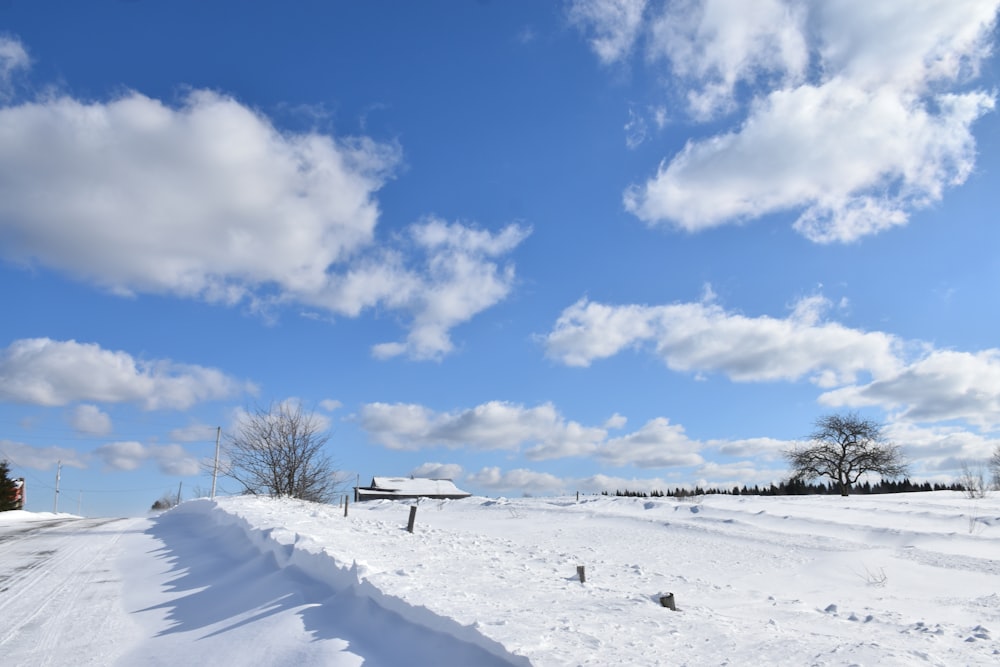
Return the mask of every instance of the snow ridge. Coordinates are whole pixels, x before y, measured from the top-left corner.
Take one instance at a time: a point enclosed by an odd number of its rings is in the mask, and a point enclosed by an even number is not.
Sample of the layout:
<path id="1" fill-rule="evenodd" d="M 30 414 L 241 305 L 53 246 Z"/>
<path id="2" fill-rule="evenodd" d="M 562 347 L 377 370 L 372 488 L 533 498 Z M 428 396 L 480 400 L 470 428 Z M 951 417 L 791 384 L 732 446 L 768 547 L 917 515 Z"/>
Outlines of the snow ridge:
<path id="1" fill-rule="evenodd" d="M 223 508 L 218 501 L 200 499 L 184 503 L 171 510 L 172 515 L 198 514 L 208 517 L 221 530 L 238 529 L 259 553 L 272 558 L 277 568 L 293 570 L 338 594 L 348 593 L 370 601 L 382 609 L 397 615 L 407 622 L 437 633 L 445 634 L 461 642 L 476 646 L 499 659 L 499 663 L 513 667 L 530 667 L 531 663 L 527 658 L 510 653 L 503 645 L 485 636 L 473 626 L 461 624 L 451 618 L 440 615 L 421 605 L 415 605 L 372 584 L 367 575 L 371 570 L 368 565 L 353 558 L 347 559 L 341 557 L 312 537 L 282 526 L 258 527 L 241 514 L 239 504 L 229 502 Z M 315 516 L 319 510 L 328 516 L 330 508 L 285 499 L 286 511 L 293 508 L 304 510 Z"/>

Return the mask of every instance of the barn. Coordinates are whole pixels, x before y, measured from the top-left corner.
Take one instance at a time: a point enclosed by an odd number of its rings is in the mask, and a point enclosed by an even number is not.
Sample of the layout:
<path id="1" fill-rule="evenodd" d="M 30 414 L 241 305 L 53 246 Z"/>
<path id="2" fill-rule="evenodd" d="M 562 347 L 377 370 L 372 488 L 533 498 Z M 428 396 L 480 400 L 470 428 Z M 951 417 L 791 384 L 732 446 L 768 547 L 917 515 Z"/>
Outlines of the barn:
<path id="1" fill-rule="evenodd" d="M 451 479 L 439 479 L 404 477 L 373 477 L 370 486 L 364 487 L 359 486 L 355 488 L 355 501 L 360 501 L 384 499 L 397 500 L 406 500 L 422 498 L 441 499 L 460 499 L 470 497 L 470 493 L 458 489 Z"/>

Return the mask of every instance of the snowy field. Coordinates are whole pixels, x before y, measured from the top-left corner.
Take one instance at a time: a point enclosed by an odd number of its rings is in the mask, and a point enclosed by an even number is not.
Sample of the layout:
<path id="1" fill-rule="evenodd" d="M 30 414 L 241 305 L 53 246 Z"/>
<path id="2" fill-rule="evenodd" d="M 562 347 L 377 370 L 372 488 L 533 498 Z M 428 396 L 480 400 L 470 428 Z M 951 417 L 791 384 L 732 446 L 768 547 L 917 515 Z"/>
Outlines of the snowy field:
<path id="1" fill-rule="evenodd" d="M 608 498 L 488 499 L 419 502 L 414 533 L 406 532 L 409 506 L 384 500 L 351 506 L 345 519 L 342 508 L 254 498 L 191 501 L 152 519 L 87 519 L 16 512 L 0 513 L 0 654 L 4 665 L 175 665 L 179 664 L 384 666 L 403 665 L 1000 665 L 1000 497 L 972 500 L 952 491 L 867 497 L 705 497 L 685 500 Z M 659 604 L 664 593 L 674 593 L 676 612 Z"/>

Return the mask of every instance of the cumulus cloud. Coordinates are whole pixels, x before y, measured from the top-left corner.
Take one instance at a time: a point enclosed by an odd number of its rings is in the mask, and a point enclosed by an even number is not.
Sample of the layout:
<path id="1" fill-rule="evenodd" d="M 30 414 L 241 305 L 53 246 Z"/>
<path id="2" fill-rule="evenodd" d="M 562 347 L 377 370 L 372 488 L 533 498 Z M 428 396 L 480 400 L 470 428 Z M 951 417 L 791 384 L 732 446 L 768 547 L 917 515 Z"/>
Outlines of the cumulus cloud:
<path id="1" fill-rule="evenodd" d="M 696 486 L 728 489 L 737 486 L 769 485 L 787 478 L 788 474 L 787 469 L 762 469 L 756 462 L 743 460 L 729 463 L 706 462 L 693 471 L 695 475 L 699 476 L 695 484 Z"/>
<path id="2" fill-rule="evenodd" d="M 137 360 L 126 352 L 106 350 L 96 344 L 36 338 L 17 340 L 0 352 L 0 400 L 47 406 L 60 406 L 79 401 L 106 403 L 132 402 L 148 410 L 161 409 L 186 409 L 199 402 L 222 399 L 255 389 L 252 385 L 235 380 L 217 369 L 162 360 Z M 93 410 L 83 409 L 94 417 Z"/>
<path id="3" fill-rule="evenodd" d="M 538 443 L 563 450 L 586 450 L 605 436 L 605 430 L 598 428 L 586 428 L 575 422 L 565 420 L 550 403 L 531 408 L 502 401 L 492 401 L 466 410 L 449 413 L 437 413 L 421 405 L 373 403 L 363 406 L 358 417 L 359 424 L 374 441 L 392 449 L 413 450 L 431 446 L 485 450 L 517 450 L 527 443 Z"/>
<path id="4" fill-rule="evenodd" d="M 468 482 L 478 487 L 496 491 L 506 491 L 515 490 L 522 493 L 543 494 L 566 493 L 568 488 L 564 480 L 552 474 L 524 469 L 518 469 L 503 471 L 498 467 L 486 467 L 468 476 Z"/>
<path id="5" fill-rule="evenodd" d="M 227 304 L 246 303 L 260 311 L 290 303 L 321 308 L 335 315 L 352 317 L 377 306 L 409 314 L 412 322 L 407 340 L 376 346 L 374 353 L 381 358 L 404 354 L 417 358 L 437 358 L 453 349 L 448 330 L 503 299 L 513 286 L 514 270 L 501 262 L 530 232 L 514 223 L 495 233 L 433 219 L 412 224 L 407 233 L 378 244 L 374 235 L 380 212 L 375 196 L 400 162 L 400 148 L 367 138 L 281 132 L 265 116 L 230 97 L 211 91 L 193 90 L 175 107 L 133 91 L 107 102 L 85 102 L 64 96 L 0 107 L 0 258 L 22 265 L 43 265 L 118 293 L 158 293 Z"/>
<path id="6" fill-rule="evenodd" d="M 300 417 L 302 425 L 320 436 L 329 432 L 332 425 L 331 416 L 322 412 L 317 412 L 297 397 L 289 397 L 279 401 L 275 401 L 267 405 L 257 405 L 248 410 L 241 407 L 231 410 L 231 421 L 228 432 L 233 433 L 239 432 L 246 428 L 253 422 L 261 420 L 274 422 L 284 418 Z"/>
<path id="7" fill-rule="evenodd" d="M 436 359 L 454 349 L 449 334 L 450 329 L 506 298 L 513 286 L 515 275 L 513 266 L 499 264 L 499 258 L 514 250 L 530 233 L 530 229 L 518 224 L 508 225 L 495 234 L 456 223 L 450 224 L 435 217 L 410 227 L 412 241 L 426 257 L 425 266 L 421 272 L 397 273 L 383 281 L 386 290 L 381 296 L 387 302 L 412 314 L 413 320 L 406 341 L 377 344 L 372 351 L 377 358 L 387 358 L 403 354 L 418 359 Z"/>
<path id="8" fill-rule="evenodd" d="M 54 470 L 58 463 L 70 467 L 81 469 L 86 469 L 86 463 L 79 452 L 73 449 L 55 446 L 48 446 L 40 447 L 4 439 L 0 441 L 0 455 L 16 466 L 42 471 Z"/>
<path id="9" fill-rule="evenodd" d="M 564 310 L 544 342 L 548 356 L 570 366 L 587 366 L 595 360 L 610 357 L 627 349 L 652 348 L 672 370 L 690 372 L 721 372 L 736 381 L 793 381 L 806 377 L 822 387 L 853 381 L 861 373 L 883 378 L 899 367 L 898 348 L 902 343 L 890 335 L 878 332 L 863 332 L 821 319 L 829 304 L 824 298 L 814 296 L 799 300 L 786 318 L 755 317 L 729 312 L 711 301 L 654 306 L 638 305 L 607 305 L 583 299 Z"/>
<path id="10" fill-rule="evenodd" d="M 505 471 L 498 467 L 486 467 L 468 476 L 465 481 L 477 488 L 495 492 L 514 492 L 520 494 L 569 494 L 579 491 L 583 493 L 612 493 L 625 490 L 642 492 L 665 491 L 679 487 L 683 488 L 690 485 L 669 481 L 659 477 L 645 478 L 611 476 L 602 474 L 580 477 L 560 477 L 549 473 L 522 468 Z"/>
<path id="11" fill-rule="evenodd" d="M 630 53 L 641 30 L 643 17 L 648 0 L 574 0 L 569 7 L 569 20 L 585 34 L 591 47 L 603 63 L 611 64 L 621 60 Z"/>
<path id="12" fill-rule="evenodd" d="M 728 311 L 710 300 L 661 306 L 600 304 L 583 299 L 564 310 L 552 331 L 543 338 L 548 356 L 569 366 L 584 366 L 631 349 L 649 350 L 661 358 L 670 370 L 694 373 L 718 372 L 737 382 L 794 381 L 806 379 L 824 391 L 818 397 L 820 404 L 837 408 L 879 407 L 890 413 L 893 420 L 929 423 L 959 419 L 980 429 L 992 430 L 1000 426 L 1000 349 L 971 352 L 938 349 L 919 341 L 908 341 L 884 332 L 857 330 L 824 318 L 831 304 L 821 296 L 810 296 L 795 303 L 786 318 L 752 317 Z M 765 438 L 705 444 L 725 449 L 728 454 L 773 452 L 782 443 Z"/>
<path id="13" fill-rule="evenodd" d="M 531 408 L 494 400 L 469 409 L 441 414 L 421 405 L 373 403 L 363 406 L 356 419 L 372 440 L 391 449 L 416 450 L 443 446 L 454 449 L 523 451 L 525 457 L 534 461 L 573 457 L 589 457 L 611 466 L 672 467 L 695 465 L 703 461 L 698 452 L 704 444 L 686 437 L 683 427 L 663 418 L 652 419 L 636 431 L 616 438 L 609 438 L 607 428 L 587 426 L 565 419 L 551 403 Z M 625 425 L 625 418 L 617 414 L 608 421 L 614 429 Z"/>
<path id="14" fill-rule="evenodd" d="M 736 440 L 710 440 L 705 443 L 706 448 L 711 448 L 728 457 L 753 457 L 768 460 L 774 460 L 782 457 L 783 452 L 795 444 L 795 442 L 771 438 L 762 437 Z"/>
<path id="15" fill-rule="evenodd" d="M 175 476 L 193 476 L 199 474 L 200 468 L 197 459 L 186 452 L 181 446 L 176 444 L 160 445 L 145 445 L 136 441 L 111 442 L 99 447 L 93 453 L 102 460 L 108 469 L 120 471 L 133 471 L 148 461 L 154 461 L 163 474 Z"/>
<path id="16" fill-rule="evenodd" d="M 814 242 L 849 242 L 908 222 L 910 214 L 941 199 L 946 188 L 964 183 L 975 166 L 974 121 L 995 108 L 995 93 L 968 86 L 990 53 L 999 0 L 941 0 L 914 5 L 904 1 L 814 3 L 803 0 L 688 0 L 665 3 L 661 9 L 628 13 L 614 2 L 578 3 L 603 10 L 581 12 L 588 34 L 607 37 L 592 44 L 603 62 L 623 59 L 642 36 L 650 63 L 664 63 L 683 94 L 689 116 L 696 120 L 717 119 L 722 113 L 736 114 L 738 125 L 722 133 L 689 141 L 680 152 L 663 160 L 653 177 L 626 190 L 625 208 L 650 225 L 669 225 L 692 232 L 790 210 L 796 215 L 795 229 Z"/>
<path id="17" fill-rule="evenodd" d="M 750 4 L 739 0 L 709 0 L 702 2 L 669 2 L 661 14 L 651 17 L 648 55 L 654 59 L 664 58 L 669 62 L 673 73 L 690 86 L 687 95 L 689 110 L 695 118 L 708 120 L 721 111 L 731 110 L 735 104 L 734 91 L 740 81 L 772 81 L 776 84 L 793 84 L 803 79 L 809 64 L 809 50 L 804 32 L 805 11 L 796 3 L 788 3 L 781 0 L 759 0 Z"/>
<path id="18" fill-rule="evenodd" d="M 186 426 L 173 429 L 168 433 L 168 439 L 172 441 L 185 442 L 214 442 L 216 438 L 218 427 L 204 424 L 193 423 Z"/>
<path id="19" fill-rule="evenodd" d="M 886 425 L 885 434 L 887 439 L 901 446 L 905 454 L 918 461 L 921 469 L 930 471 L 951 470 L 958 470 L 963 462 L 974 462 L 987 461 L 1000 443 L 1000 438 L 992 437 L 970 431 L 960 426 L 938 424 L 930 426 L 924 426 L 902 421 L 895 421 Z"/>
<path id="20" fill-rule="evenodd" d="M 101 410 L 96 406 L 87 404 L 81 404 L 74 409 L 71 415 L 70 420 L 73 428 L 79 433 L 89 435 L 106 435 L 112 431 L 112 423 L 109 415 Z"/>
<path id="21" fill-rule="evenodd" d="M 65 97 L 0 108 L 0 212 L 4 221 L 0 231 L 6 258 L 18 261 L 36 261 L 122 292 L 149 291 L 232 301 L 243 297 L 257 285 L 275 284 L 284 290 L 311 290 L 324 283 L 327 267 L 370 242 L 379 212 L 372 196 L 397 158 L 395 150 L 364 139 L 338 142 L 322 134 L 282 135 L 267 119 L 233 99 L 208 91 L 193 91 L 177 109 L 135 92 L 106 103 L 85 103 Z"/>
<path id="22" fill-rule="evenodd" d="M 601 445 L 595 453 L 598 458 L 614 466 L 634 465 L 645 468 L 680 467 L 699 464 L 704 460 L 698 453 L 703 444 L 687 437 L 682 426 L 670 423 L 666 418 L 657 418 L 650 421 L 637 431 L 622 437 L 609 440 Z"/>
<path id="23" fill-rule="evenodd" d="M 420 478 L 441 479 L 447 479 L 456 480 L 462 475 L 463 471 L 462 467 L 457 464 L 447 464 L 432 462 L 427 462 L 417 467 L 410 471 L 411 476 Z"/>
<path id="24" fill-rule="evenodd" d="M 819 398 L 822 404 L 837 407 L 847 406 L 852 407 L 877 406 L 896 412 L 895 419 L 920 422 L 933 422 L 959 419 L 983 429 L 992 430 L 1000 426 L 1000 395 L 997 390 L 1000 385 L 1000 350 L 992 349 L 976 353 L 942 350 L 934 350 L 888 377 L 884 377 L 863 385 L 848 386 L 825 393 Z"/>

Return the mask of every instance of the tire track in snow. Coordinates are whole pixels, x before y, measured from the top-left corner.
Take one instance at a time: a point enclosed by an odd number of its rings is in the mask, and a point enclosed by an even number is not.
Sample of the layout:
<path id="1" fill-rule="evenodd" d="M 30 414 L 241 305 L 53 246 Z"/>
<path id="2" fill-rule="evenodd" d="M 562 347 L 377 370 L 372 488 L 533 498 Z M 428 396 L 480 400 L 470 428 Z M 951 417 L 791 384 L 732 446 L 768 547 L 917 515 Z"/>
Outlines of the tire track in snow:
<path id="1" fill-rule="evenodd" d="M 96 642 L 113 643 L 113 637 L 89 636 L 80 632 L 80 620 L 85 620 L 88 633 L 112 623 L 111 615 L 104 613 L 104 608 L 117 604 L 117 592 L 104 592 L 102 588 L 120 583 L 107 567 L 116 554 L 116 545 L 122 534 L 135 520 L 105 519 L 65 520 L 32 526 L 8 536 L 0 547 L 0 654 L 19 665 L 51 665 L 65 658 L 67 645 Z M 112 526 L 109 536 L 96 529 L 106 525 Z M 94 604 L 84 604 L 83 600 L 92 600 Z M 91 618 L 80 619 L 82 613 Z"/>

